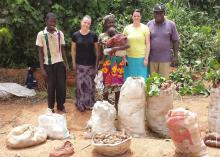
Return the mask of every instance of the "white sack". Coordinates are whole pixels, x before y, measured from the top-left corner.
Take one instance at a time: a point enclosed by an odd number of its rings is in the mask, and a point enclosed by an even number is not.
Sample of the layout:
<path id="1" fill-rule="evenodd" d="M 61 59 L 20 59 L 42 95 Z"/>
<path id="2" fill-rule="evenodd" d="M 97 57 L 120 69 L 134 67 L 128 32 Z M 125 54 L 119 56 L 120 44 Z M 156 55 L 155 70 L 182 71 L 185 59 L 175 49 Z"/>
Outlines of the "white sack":
<path id="1" fill-rule="evenodd" d="M 127 79 L 121 88 L 120 96 L 119 100 L 118 109 L 119 129 L 121 130 L 125 130 L 125 132 L 129 135 L 136 137 L 144 137 L 146 133 L 145 130 L 145 99 L 146 101 L 145 92 L 145 82 L 143 77 L 128 77 Z"/>
<path id="2" fill-rule="evenodd" d="M 90 120 L 88 122 L 88 127 L 90 127 L 93 134 L 96 133 L 104 133 L 109 132 L 117 130 L 116 129 L 114 125 L 114 123 L 116 115 L 116 111 L 113 105 L 112 105 L 106 101 L 97 101 L 94 105 L 91 116 Z"/>
<path id="3" fill-rule="evenodd" d="M 46 141 L 47 137 L 46 131 L 42 128 L 36 127 L 30 124 L 25 124 L 20 126 L 19 126 L 12 129 L 7 136 L 6 141 L 6 145 L 11 148 L 23 148 L 37 145 Z"/>
<path id="4" fill-rule="evenodd" d="M 52 139 L 64 139 L 69 137 L 70 136 L 69 132 L 67 128 L 66 120 L 64 116 L 59 114 L 53 113 L 50 111 L 49 111 L 45 114 L 41 115 L 38 117 L 38 121 L 39 127 L 41 127 L 45 129 L 47 133 L 47 136 Z"/>

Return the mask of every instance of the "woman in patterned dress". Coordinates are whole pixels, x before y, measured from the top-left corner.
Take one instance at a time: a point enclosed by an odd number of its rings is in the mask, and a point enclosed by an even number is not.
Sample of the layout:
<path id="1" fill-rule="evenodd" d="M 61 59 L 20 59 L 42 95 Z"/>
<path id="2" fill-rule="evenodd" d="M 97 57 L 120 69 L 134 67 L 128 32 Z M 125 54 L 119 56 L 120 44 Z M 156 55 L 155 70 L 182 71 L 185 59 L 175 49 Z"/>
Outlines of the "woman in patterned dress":
<path id="1" fill-rule="evenodd" d="M 124 82 L 124 67 L 126 64 L 126 62 L 121 55 L 117 55 L 117 51 L 122 50 L 129 47 L 126 43 L 125 45 L 112 47 L 111 48 L 107 55 L 103 55 L 103 64 L 102 69 L 104 80 L 104 87 L 103 99 L 109 101 L 109 94 L 113 92 L 115 93 L 115 105 L 117 111 L 117 107 L 120 93 L 120 88 Z M 105 51 L 109 49 L 106 44 L 111 37 L 109 36 L 108 29 L 112 27 L 115 27 L 115 18 L 113 14 L 108 14 L 110 15 L 106 15 L 103 19 L 103 28 L 104 32 L 99 35 L 99 47 L 102 54 L 106 54 Z"/>

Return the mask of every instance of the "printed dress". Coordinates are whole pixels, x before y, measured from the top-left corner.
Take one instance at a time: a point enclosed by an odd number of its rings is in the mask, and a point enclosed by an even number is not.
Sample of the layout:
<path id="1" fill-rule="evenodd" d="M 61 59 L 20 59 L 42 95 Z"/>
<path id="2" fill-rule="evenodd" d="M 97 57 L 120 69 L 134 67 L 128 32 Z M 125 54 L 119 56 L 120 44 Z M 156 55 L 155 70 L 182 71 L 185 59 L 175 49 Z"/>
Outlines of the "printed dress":
<path id="1" fill-rule="evenodd" d="M 113 54 L 109 54 L 111 55 L 105 55 L 105 59 L 102 68 L 103 76 L 105 88 L 105 90 L 111 91 L 113 88 L 111 90 L 110 87 L 114 87 L 114 93 L 115 92 L 120 91 L 120 87 L 124 82 L 124 69 L 125 63 L 122 57 L 120 56 L 116 56 Z M 99 42 L 102 43 L 106 43 L 110 38 L 106 33 L 102 33 L 99 38 Z M 107 48 L 105 44 L 101 44 L 103 45 L 103 49 Z M 113 44 L 112 46 L 114 46 Z"/>

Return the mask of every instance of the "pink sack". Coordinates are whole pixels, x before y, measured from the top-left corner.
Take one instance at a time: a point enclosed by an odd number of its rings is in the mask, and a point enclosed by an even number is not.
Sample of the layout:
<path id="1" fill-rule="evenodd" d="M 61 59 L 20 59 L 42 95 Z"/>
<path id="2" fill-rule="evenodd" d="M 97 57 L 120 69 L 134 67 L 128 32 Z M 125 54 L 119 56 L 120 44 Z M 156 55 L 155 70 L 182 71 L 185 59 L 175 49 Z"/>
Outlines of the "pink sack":
<path id="1" fill-rule="evenodd" d="M 170 136 L 172 139 L 176 147 L 176 153 L 179 154 L 187 156 L 196 156 L 203 157 L 207 156 L 206 146 L 204 144 L 203 140 L 202 140 L 199 128 L 197 121 L 197 117 L 196 113 L 191 112 L 182 108 L 178 108 L 169 111 L 168 116 L 167 123 L 169 131 Z"/>

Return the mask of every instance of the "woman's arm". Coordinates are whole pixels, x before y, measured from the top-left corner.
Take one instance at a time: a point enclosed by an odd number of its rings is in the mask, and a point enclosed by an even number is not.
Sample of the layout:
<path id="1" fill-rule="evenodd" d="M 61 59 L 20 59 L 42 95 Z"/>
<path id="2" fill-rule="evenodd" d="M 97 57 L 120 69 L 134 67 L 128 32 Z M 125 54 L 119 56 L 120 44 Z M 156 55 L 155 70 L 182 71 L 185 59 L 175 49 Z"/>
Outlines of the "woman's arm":
<path id="1" fill-rule="evenodd" d="M 71 48 L 72 60 L 72 64 L 73 70 L 76 70 L 76 43 L 74 42 L 71 43 Z"/>
<path id="2" fill-rule="evenodd" d="M 148 64 L 148 60 L 150 49 L 150 33 L 147 33 L 145 37 L 145 43 L 146 47 L 144 61 L 144 65 L 147 66 Z"/>
<path id="3" fill-rule="evenodd" d="M 99 47 L 98 42 L 95 42 L 94 44 L 95 48 L 96 58 L 96 69 L 98 69 L 99 59 Z"/>

